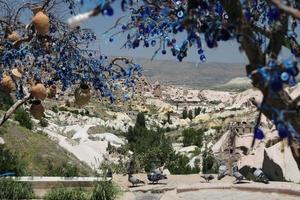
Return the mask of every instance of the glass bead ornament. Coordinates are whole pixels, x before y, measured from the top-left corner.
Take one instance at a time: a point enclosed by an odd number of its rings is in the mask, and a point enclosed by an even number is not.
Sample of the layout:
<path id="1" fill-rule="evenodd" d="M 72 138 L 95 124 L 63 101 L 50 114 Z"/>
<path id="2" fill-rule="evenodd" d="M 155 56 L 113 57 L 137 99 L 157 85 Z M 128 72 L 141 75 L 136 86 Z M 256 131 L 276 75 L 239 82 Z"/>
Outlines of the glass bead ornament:
<path id="1" fill-rule="evenodd" d="M 263 132 L 260 128 L 256 127 L 255 127 L 254 131 L 254 135 L 255 139 L 261 140 L 264 139 L 265 136 Z"/>

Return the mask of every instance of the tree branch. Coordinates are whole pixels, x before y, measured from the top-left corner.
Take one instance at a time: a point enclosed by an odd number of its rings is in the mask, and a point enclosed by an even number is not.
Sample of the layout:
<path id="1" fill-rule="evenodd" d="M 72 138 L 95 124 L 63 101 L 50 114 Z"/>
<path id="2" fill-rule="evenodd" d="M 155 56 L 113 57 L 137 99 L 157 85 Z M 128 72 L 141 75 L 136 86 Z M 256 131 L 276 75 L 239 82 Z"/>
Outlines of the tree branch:
<path id="1" fill-rule="evenodd" d="M 23 99 L 19 100 L 5 112 L 0 121 L 0 126 L 2 126 L 10 117 L 17 109 L 31 98 L 31 95 L 29 94 L 27 94 Z"/>
<path id="2" fill-rule="evenodd" d="M 297 19 L 300 19 L 300 11 L 297 9 L 293 8 L 293 7 L 282 4 L 280 0 L 272 0 L 272 1 L 277 7 L 285 12 L 290 15 L 291 15 Z"/>

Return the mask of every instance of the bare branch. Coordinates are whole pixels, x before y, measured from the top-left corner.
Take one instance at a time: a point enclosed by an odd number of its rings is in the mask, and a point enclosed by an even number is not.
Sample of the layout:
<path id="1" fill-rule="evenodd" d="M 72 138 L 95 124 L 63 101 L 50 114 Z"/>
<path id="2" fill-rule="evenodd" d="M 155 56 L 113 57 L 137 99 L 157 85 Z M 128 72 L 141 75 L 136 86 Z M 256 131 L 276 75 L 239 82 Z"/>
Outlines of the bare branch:
<path id="1" fill-rule="evenodd" d="M 272 1 L 277 7 L 285 12 L 290 15 L 291 15 L 297 19 L 300 19 L 300 11 L 297 9 L 293 8 L 293 7 L 282 4 L 280 0 L 272 0 Z"/>
<path id="2" fill-rule="evenodd" d="M 27 94 L 23 99 L 19 100 L 5 112 L 3 116 L 0 121 L 0 126 L 2 126 L 10 117 L 17 109 L 31 98 L 31 95 L 29 94 Z"/>

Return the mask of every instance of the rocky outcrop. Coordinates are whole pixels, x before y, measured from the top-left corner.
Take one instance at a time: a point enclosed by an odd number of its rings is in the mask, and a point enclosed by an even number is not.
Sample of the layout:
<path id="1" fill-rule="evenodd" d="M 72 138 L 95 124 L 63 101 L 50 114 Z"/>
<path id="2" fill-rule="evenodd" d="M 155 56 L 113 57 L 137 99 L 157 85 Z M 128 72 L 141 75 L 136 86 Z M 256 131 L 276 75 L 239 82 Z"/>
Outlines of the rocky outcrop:
<path id="1" fill-rule="evenodd" d="M 4 145 L 5 143 L 4 139 L 1 137 L 0 138 L 0 145 Z"/>
<path id="2" fill-rule="evenodd" d="M 239 168 L 241 169 L 246 167 L 250 168 L 254 167 L 257 168 L 261 168 L 267 177 L 272 181 L 289 181 L 299 183 L 300 181 L 300 172 L 297 166 L 297 164 L 292 154 L 290 147 L 282 145 L 282 141 L 277 143 L 269 148 L 265 148 L 264 144 L 260 143 L 249 155 L 242 156 L 238 162 Z"/>
<path id="3" fill-rule="evenodd" d="M 295 160 L 291 151 L 291 148 L 287 146 L 283 146 L 281 142 L 269 148 L 265 149 L 263 165 L 263 170 L 270 180 L 279 180 L 277 181 L 285 180 L 294 182 L 299 183 L 300 181 L 300 172 L 297 166 L 297 164 Z"/>

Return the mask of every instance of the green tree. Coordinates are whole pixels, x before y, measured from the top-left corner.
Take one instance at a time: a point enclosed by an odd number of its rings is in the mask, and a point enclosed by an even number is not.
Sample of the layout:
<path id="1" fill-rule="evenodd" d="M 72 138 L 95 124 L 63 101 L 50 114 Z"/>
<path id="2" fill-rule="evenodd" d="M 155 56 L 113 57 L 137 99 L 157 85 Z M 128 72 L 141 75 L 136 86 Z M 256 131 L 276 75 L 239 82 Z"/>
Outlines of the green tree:
<path id="1" fill-rule="evenodd" d="M 139 162 L 141 167 L 143 167 L 148 172 L 151 168 L 151 163 L 155 164 L 156 166 L 160 166 L 164 164 L 168 158 L 168 157 L 173 150 L 171 142 L 166 137 L 163 130 L 159 128 L 156 130 L 149 130 L 142 126 L 141 126 L 139 121 L 143 118 L 141 114 L 137 119 L 135 127 L 129 127 L 128 133 L 126 134 L 126 138 L 128 142 L 129 149 L 133 151 L 136 157 Z"/>
<path id="2" fill-rule="evenodd" d="M 141 113 L 138 113 L 135 126 L 138 127 L 146 128 L 145 116 L 144 113 L 140 112 Z"/>
<path id="3" fill-rule="evenodd" d="M 201 109 L 202 108 L 198 107 L 194 109 L 194 115 L 197 116 L 201 113 Z"/>
<path id="4" fill-rule="evenodd" d="M 187 108 L 184 108 L 183 112 L 182 113 L 182 118 L 185 119 L 188 117 L 188 113 Z"/>
<path id="5" fill-rule="evenodd" d="M 191 110 L 190 109 L 188 113 L 188 117 L 191 121 L 193 118 L 193 111 Z"/>
<path id="6" fill-rule="evenodd" d="M 200 149 L 202 146 L 202 145 L 204 133 L 206 130 L 207 129 L 202 129 L 196 130 L 192 128 L 187 129 L 183 130 L 182 134 L 183 138 L 183 144 L 185 147 L 188 146 L 195 145 L 199 147 Z"/>

